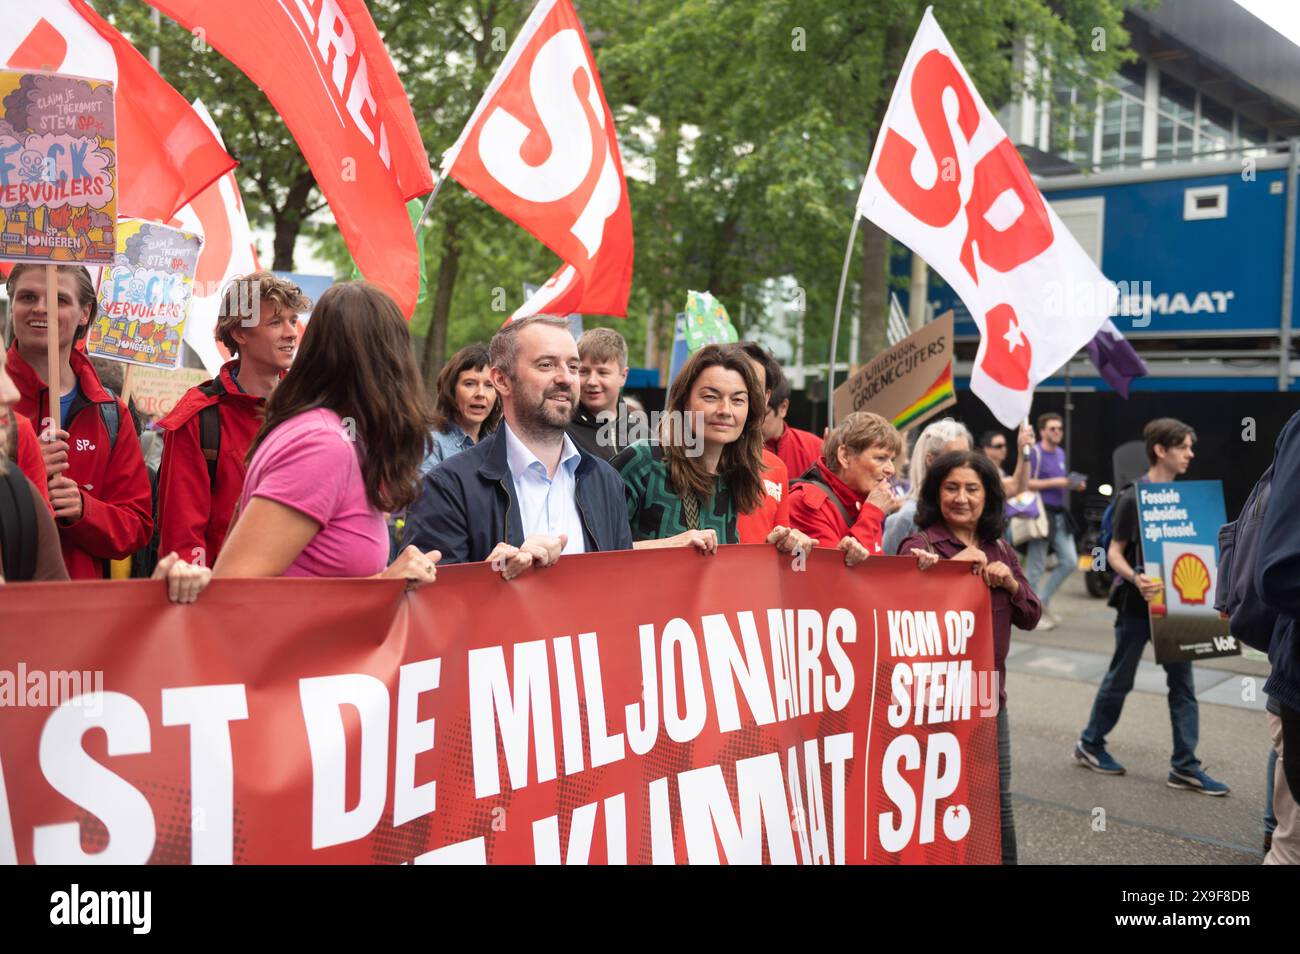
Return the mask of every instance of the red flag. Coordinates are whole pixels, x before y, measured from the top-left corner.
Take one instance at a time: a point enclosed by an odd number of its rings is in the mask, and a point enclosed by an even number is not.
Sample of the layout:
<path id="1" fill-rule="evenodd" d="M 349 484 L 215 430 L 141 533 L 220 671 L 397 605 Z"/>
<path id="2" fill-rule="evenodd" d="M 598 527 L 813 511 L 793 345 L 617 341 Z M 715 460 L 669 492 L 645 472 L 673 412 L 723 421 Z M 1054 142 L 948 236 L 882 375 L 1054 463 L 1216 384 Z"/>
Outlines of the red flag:
<path id="1" fill-rule="evenodd" d="M 114 82 L 119 182 L 119 215 L 165 221 L 236 164 L 186 102 L 124 37 L 81 0 L 50 0 L 36 5 L 27 0 L 0 0 L 0 64 L 19 70 L 48 70 Z"/>
<path id="2" fill-rule="evenodd" d="M 633 241 L 629 201 L 614 124 L 582 26 L 569 0 L 540 0 L 456 143 L 445 155 L 442 168 L 461 185 L 533 234 L 567 263 L 512 318 L 540 313 L 625 315 L 632 277 Z"/>
<path id="3" fill-rule="evenodd" d="M 206 39 L 264 91 L 297 142 L 329 204 L 355 262 L 366 278 L 385 287 L 409 318 L 418 297 L 419 251 L 405 201 L 427 193 L 434 187 L 428 160 L 405 92 L 381 38 L 362 0 L 227 0 L 219 4 L 197 0 L 150 0 L 153 6 Z"/>

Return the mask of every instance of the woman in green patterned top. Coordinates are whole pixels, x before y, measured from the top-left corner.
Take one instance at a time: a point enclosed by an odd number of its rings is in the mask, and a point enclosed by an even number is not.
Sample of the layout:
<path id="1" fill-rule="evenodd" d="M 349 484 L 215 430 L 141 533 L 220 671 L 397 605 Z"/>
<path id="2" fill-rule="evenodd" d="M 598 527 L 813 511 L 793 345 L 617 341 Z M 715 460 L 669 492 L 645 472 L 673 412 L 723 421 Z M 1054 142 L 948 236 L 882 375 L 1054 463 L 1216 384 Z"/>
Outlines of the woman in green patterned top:
<path id="1" fill-rule="evenodd" d="M 752 511 L 763 502 L 761 413 L 765 398 L 749 358 L 733 346 L 707 345 L 692 356 L 681 369 L 669 392 L 667 412 L 656 440 L 636 442 L 611 461 L 623 478 L 635 549 L 689 546 L 711 554 L 722 543 L 737 543 L 737 513 Z"/>

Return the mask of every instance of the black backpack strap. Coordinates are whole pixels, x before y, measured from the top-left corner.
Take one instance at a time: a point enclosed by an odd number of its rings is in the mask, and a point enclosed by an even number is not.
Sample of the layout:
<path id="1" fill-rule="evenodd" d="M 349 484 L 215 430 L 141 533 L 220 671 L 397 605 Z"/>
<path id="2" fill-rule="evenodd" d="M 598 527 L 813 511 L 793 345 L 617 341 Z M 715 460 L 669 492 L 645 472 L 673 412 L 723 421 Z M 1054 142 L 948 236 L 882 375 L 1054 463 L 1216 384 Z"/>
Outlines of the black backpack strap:
<path id="1" fill-rule="evenodd" d="M 838 497 L 830 486 L 822 478 L 815 462 L 802 476 L 789 482 L 793 485 L 801 483 L 806 483 L 821 489 L 832 502 L 843 517 L 847 526 L 852 527 L 855 521 L 849 512 L 847 507 Z"/>
<path id="2" fill-rule="evenodd" d="M 0 475 L 0 558 L 3 562 L 4 579 L 14 582 L 29 581 L 35 577 L 38 545 L 38 532 L 35 507 L 30 487 L 23 473 L 13 466 Z"/>
<path id="3" fill-rule="evenodd" d="M 200 443 L 207 467 L 209 477 L 210 491 L 215 491 L 220 450 L 220 418 L 218 405 L 214 404 L 204 408 L 199 413 L 199 431 Z"/>
<path id="4" fill-rule="evenodd" d="M 117 394 L 105 386 L 104 391 L 109 395 L 110 401 L 96 404 L 99 414 L 108 434 L 109 440 L 110 453 L 114 449 L 120 428 L 120 411 L 117 401 Z"/>
<path id="5" fill-rule="evenodd" d="M 220 421 L 219 400 L 227 392 L 218 377 L 200 386 L 200 391 L 206 395 L 217 398 L 217 402 L 202 409 L 199 413 L 199 431 L 200 445 L 205 459 L 209 477 L 210 491 L 215 492 L 220 451 Z"/>

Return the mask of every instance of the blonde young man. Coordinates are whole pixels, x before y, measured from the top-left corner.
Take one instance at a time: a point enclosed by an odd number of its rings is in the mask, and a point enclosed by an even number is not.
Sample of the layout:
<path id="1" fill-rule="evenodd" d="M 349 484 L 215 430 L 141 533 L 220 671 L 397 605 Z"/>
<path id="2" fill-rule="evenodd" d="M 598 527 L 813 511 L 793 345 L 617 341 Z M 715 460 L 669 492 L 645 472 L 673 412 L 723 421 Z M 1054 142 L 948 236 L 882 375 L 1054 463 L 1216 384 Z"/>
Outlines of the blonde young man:
<path id="1" fill-rule="evenodd" d="M 569 436 L 587 452 L 608 461 L 623 449 L 632 439 L 624 439 L 627 434 L 636 434 L 642 427 L 632 424 L 638 415 L 620 397 L 628 376 L 628 351 L 626 341 L 618 332 L 608 328 L 593 328 L 584 332 L 577 342 L 580 363 L 579 407 L 568 429 Z M 630 426 L 620 426 L 620 421 L 627 421 Z"/>

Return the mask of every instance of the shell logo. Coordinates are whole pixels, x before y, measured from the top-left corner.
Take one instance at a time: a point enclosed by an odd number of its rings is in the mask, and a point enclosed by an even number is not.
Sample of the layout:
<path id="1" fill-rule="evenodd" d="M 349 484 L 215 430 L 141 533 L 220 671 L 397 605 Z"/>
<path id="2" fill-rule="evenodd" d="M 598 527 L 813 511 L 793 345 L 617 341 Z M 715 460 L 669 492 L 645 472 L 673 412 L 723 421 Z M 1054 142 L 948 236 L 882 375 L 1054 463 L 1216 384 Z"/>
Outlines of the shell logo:
<path id="1" fill-rule="evenodd" d="M 1204 604 L 1210 584 L 1210 577 L 1208 569 L 1203 561 L 1193 553 L 1183 553 L 1174 563 L 1170 577 L 1173 586 L 1178 593 L 1182 602 L 1186 604 Z"/>

